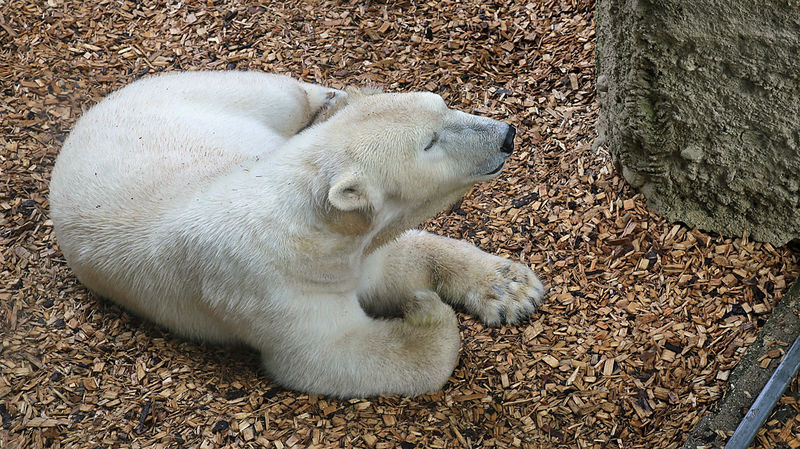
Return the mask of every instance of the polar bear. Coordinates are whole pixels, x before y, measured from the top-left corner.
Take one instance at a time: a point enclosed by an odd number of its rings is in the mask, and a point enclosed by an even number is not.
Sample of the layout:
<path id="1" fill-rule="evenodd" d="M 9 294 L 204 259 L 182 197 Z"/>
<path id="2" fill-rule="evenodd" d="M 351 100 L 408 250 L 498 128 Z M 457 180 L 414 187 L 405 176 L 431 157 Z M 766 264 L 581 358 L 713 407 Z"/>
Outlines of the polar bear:
<path id="1" fill-rule="evenodd" d="M 542 302 L 545 288 L 529 267 L 486 253 L 466 243 L 412 229 L 462 196 L 474 184 L 497 176 L 513 149 L 514 128 L 502 122 L 449 109 L 440 96 L 430 93 L 350 93 L 271 74 L 248 72 L 188 72 L 145 78 L 115 92 L 84 113 L 63 145 L 52 173 L 50 204 L 58 245 L 79 280 L 98 294 L 185 337 L 218 343 L 244 343 L 260 351 L 267 374 L 277 383 L 294 390 L 339 397 L 360 397 L 390 393 L 414 395 L 441 389 L 456 365 L 460 339 L 454 305 L 492 325 L 516 322 L 531 315 Z"/>

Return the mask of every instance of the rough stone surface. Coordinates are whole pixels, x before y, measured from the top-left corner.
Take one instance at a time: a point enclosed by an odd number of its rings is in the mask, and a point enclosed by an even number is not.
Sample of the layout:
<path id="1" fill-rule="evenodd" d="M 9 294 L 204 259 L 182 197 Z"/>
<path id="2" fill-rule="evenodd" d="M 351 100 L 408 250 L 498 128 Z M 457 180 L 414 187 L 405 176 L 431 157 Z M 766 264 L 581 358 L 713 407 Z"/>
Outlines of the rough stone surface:
<path id="1" fill-rule="evenodd" d="M 771 348 L 781 348 L 787 350 L 800 333 L 800 281 L 798 279 L 777 305 L 755 342 L 749 346 L 746 354 L 731 374 L 726 395 L 717 405 L 714 410 L 699 423 L 684 445 L 682 449 L 722 448 L 730 435 L 735 431 L 745 414 L 774 372 L 782 358 L 773 358 L 767 368 L 761 368 L 759 362 Z"/>
<path id="2" fill-rule="evenodd" d="M 597 0 L 597 88 L 601 109 L 597 143 L 611 151 L 626 180 L 647 196 L 650 207 L 668 219 L 729 236 L 740 236 L 746 231 L 752 239 L 780 244 L 800 237 L 800 19 L 800 3 L 796 0 L 662 0 Z"/>

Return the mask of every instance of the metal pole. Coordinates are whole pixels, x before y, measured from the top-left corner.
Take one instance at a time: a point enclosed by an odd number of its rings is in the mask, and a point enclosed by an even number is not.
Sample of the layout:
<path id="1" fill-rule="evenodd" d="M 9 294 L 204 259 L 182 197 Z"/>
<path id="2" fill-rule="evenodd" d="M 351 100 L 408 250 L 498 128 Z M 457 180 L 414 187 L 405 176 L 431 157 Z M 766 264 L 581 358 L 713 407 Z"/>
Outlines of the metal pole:
<path id="1" fill-rule="evenodd" d="M 727 443 L 724 449 L 747 449 L 758 431 L 764 423 L 777 402 L 800 368 L 800 334 L 796 339 L 748 411 Z"/>

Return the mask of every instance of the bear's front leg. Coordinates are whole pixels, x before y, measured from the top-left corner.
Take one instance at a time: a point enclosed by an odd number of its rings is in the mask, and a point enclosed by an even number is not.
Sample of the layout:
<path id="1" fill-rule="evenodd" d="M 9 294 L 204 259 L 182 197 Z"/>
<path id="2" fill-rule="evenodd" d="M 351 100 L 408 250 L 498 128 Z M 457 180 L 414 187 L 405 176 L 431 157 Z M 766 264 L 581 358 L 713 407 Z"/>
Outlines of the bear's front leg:
<path id="1" fill-rule="evenodd" d="M 423 288 L 434 290 L 449 304 L 462 308 L 481 319 L 484 323 L 494 326 L 507 323 L 514 323 L 531 316 L 542 302 L 545 294 L 545 288 L 536 275 L 525 265 L 486 253 L 470 244 L 420 231 L 408 231 L 392 242 L 380 248 L 368 257 L 364 264 L 366 271 L 359 288 L 359 296 L 362 306 L 369 313 L 375 315 L 396 315 L 402 308 L 402 299 L 410 297 L 410 292 Z"/>

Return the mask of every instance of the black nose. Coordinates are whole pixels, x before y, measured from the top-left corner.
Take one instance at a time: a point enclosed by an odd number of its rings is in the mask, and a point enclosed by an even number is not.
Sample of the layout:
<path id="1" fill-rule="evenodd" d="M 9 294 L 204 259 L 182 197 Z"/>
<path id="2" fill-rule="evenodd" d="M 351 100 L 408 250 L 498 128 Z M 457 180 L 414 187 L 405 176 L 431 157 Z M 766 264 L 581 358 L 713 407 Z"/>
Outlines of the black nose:
<path id="1" fill-rule="evenodd" d="M 513 153 L 514 145 L 513 141 L 515 137 L 516 132 L 516 128 L 512 125 L 508 125 L 508 130 L 505 136 L 501 149 L 502 152 L 509 154 Z"/>

